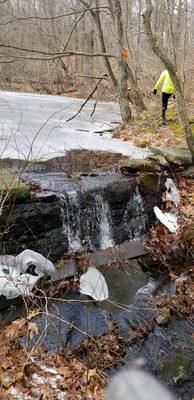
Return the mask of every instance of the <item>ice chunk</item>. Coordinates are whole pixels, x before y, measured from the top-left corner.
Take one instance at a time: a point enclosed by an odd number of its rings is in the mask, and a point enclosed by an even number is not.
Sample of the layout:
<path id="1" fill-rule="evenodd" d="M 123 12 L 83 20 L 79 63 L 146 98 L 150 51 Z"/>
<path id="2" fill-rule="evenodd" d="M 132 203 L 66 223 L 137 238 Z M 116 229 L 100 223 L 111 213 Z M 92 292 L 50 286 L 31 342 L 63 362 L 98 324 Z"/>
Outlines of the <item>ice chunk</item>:
<path id="1" fill-rule="evenodd" d="M 29 274 L 24 274 L 19 277 L 14 277 L 14 278 L 9 275 L 4 277 L 1 277 L 0 282 L 0 295 L 4 296 L 8 299 L 12 299 L 16 298 L 20 296 L 28 296 L 30 295 L 33 288 L 37 282 L 39 278 L 38 276 L 34 276 Z"/>
<path id="2" fill-rule="evenodd" d="M 5 265 L 9 267 L 10 269 L 10 267 L 14 267 L 15 266 L 16 258 L 14 256 L 10 255 L 1 255 L 0 258 L 0 265 Z"/>
<path id="3" fill-rule="evenodd" d="M 175 205 L 177 208 L 180 200 L 180 196 L 179 191 L 176 186 L 172 179 L 171 178 L 167 178 L 165 184 L 167 190 L 163 199 L 165 201 L 172 201 Z"/>
<path id="4" fill-rule="evenodd" d="M 163 213 L 156 205 L 154 208 L 154 212 L 159 221 L 169 229 L 172 233 L 176 232 L 178 228 L 177 217 L 176 215 L 169 213 Z"/>
<path id="5" fill-rule="evenodd" d="M 108 289 L 105 278 L 104 277 L 96 268 L 90 267 L 89 267 L 87 272 L 80 277 L 80 292 L 87 295 L 91 296 L 94 300 L 100 301 L 107 300 L 109 296 Z"/>
<path id="6" fill-rule="evenodd" d="M 52 274 L 55 270 L 55 268 L 51 261 L 48 260 L 40 254 L 35 252 L 31 250 L 25 250 L 16 257 L 10 256 L 0 256 L 0 295 L 4 296 L 8 299 L 13 299 L 19 296 L 29 296 L 32 290 L 40 278 L 45 275 Z M 36 270 L 32 270 L 32 274 L 28 269 L 32 265 Z"/>
<path id="7" fill-rule="evenodd" d="M 29 266 L 35 266 L 35 272 L 40 277 L 46 274 L 49 275 L 49 274 L 54 272 L 55 270 L 53 263 L 40 254 L 35 252 L 31 250 L 26 249 L 16 257 L 16 262 L 19 266 L 21 270 L 22 273 L 26 273 Z"/>

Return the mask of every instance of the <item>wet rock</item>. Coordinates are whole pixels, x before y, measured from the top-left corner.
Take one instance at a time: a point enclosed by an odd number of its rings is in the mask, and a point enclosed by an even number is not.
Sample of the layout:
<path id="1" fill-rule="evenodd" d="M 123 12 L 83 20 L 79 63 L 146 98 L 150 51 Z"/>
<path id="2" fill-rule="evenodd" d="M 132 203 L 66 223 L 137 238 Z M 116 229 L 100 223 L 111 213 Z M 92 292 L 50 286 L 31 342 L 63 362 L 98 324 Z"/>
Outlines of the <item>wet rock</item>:
<path id="1" fill-rule="evenodd" d="M 150 150 L 155 154 L 157 155 L 161 155 L 171 164 L 178 166 L 182 166 L 184 167 L 190 165 L 192 161 L 192 157 L 191 154 L 187 148 L 179 147 L 160 147 L 150 146 Z"/>
<path id="2" fill-rule="evenodd" d="M 136 332 L 137 332 L 147 325 L 149 329 L 153 326 L 157 311 L 152 302 L 153 298 L 153 293 L 156 288 L 156 283 L 154 280 L 150 280 L 147 284 L 138 290 L 129 306 L 124 307 L 115 318 L 115 322 L 118 327 L 117 329 L 119 337 L 126 340 L 130 343 L 132 343 L 134 338 L 134 328 Z"/>
<path id="3" fill-rule="evenodd" d="M 74 292 L 70 292 L 58 301 L 53 301 L 49 306 L 49 314 L 44 313 L 34 319 L 39 329 L 39 335 L 36 335 L 32 341 L 28 344 L 30 348 L 35 347 L 40 345 L 37 340 L 41 339 L 41 346 L 51 352 L 55 352 L 63 349 L 66 345 L 74 350 L 88 336 L 100 336 L 106 332 L 107 328 L 107 323 L 106 318 L 101 309 L 99 309 L 95 303 L 91 302 L 89 298 L 78 293 Z M 47 328 L 44 335 L 41 334 L 43 333 L 46 325 Z M 25 339 L 21 341 L 24 346 L 25 344 Z"/>
<path id="4" fill-rule="evenodd" d="M 44 190 L 29 198 L 16 200 L 13 205 L 11 201 L 4 205 L 0 222 L 1 241 L 0 246 L 0 253 L 17 254 L 27 247 L 46 256 L 50 254 L 54 259 L 69 251 L 75 251 L 85 248 L 96 248 L 111 247 L 127 240 L 141 237 L 146 233 L 154 219 L 153 207 L 161 203 L 161 189 L 159 185 L 150 198 L 150 189 L 145 194 L 142 184 L 142 194 L 139 190 L 136 178 L 127 178 L 115 173 L 102 173 L 95 177 L 87 176 L 80 179 L 76 178 L 72 179 L 68 178 L 62 174 L 55 173 L 51 174 L 28 174 L 27 179 L 35 184 L 39 183 Z"/>
<path id="5" fill-rule="evenodd" d="M 121 326 L 124 321 L 124 327 L 126 320 L 125 318 L 128 312 L 128 307 L 122 305 L 130 305 L 133 299 L 137 292 L 141 287 L 145 286 L 147 282 L 147 278 L 146 274 L 142 271 L 141 267 L 136 260 L 130 260 L 126 262 L 116 261 L 113 263 L 109 263 L 106 265 L 99 267 L 100 272 L 102 273 L 106 280 L 108 286 L 109 292 L 109 297 L 108 301 L 104 302 L 102 306 L 104 310 L 106 310 L 109 316 L 115 321 L 116 325 Z M 128 321 L 127 323 L 127 330 L 128 328 Z"/>
<path id="6" fill-rule="evenodd" d="M 158 174 L 149 173 L 143 172 L 145 173 L 140 173 L 138 176 L 139 188 L 141 193 L 148 194 L 158 193 L 157 192 L 157 191 L 162 189 L 163 187 L 163 182 L 160 181 L 160 178 Z"/>
<path id="7" fill-rule="evenodd" d="M 193 341 L 192 337 L 193 329 L 192 321 L 182 318 L 178 320 L 173 316 L 167 326 L 160 326 L 154 325 L 148 336 L 140 342 L 131 345 L 126 354 L 126 361 L 128 365 L 135 360 L 142 357 L 145 361 L 145 369 L 149 372 L 157 376 L 175 391 L 181 400 L 187 400 L 192 398 L 192 368 L 191 357 L 193 360 Z M 177 379 L 179 382 L 177 386 Z M 181 368 L 177 367 L 178 364 Z"/>
<path id="8" fill-rule="evenodd" d="M 120 260 L 121 261 L 130 259 L 141 256 L 146 254 L 146 251 L 143 245 L 142 240 L 136 239 L 137 240 L 125 241 L 125 242 L 110 249 L 98 250 L 95 251 L 87 256 L 88 261 L 96 266 L 102 266 L 108 263 L 113 262 L 116 260 Z"/>
<path id="9" fill-rule="evenodd" d="M 62 223 L 60 213 L 60 205 L 58 200 L 55 195 L 51 194 L 50 195 L 42 193 L 42 196 L 38 198 L 32 198 L 24 200 L 18 198 L 13 205 L 11 202 L 4 205 L 0 223 L 1 238 L 0 247 L 0 254 L 17 254 L 27 248 L 38 252 L 45 256 L 52 253 L 52 256 L 56 256 L 63 247 L 63 239 L 61 235 Z"/>
<path id="10" fill-rule="evenodd" d="M 169 308 L 165 307 L 164 307 L 160 309 L 158 315 L 156 317 L 156 321 L 158 325 L 162 325 L 168 323 L 170 318 L 170 312 Z"/>
<path id="11" fill-rule="evenodd" d="M 162 362 L 159 363 L 156 367 L 156 372 L 159 374 L 160 378 L 165 384 L 170 385 L 176 384 L 185 379 L 187 379 L 188 376 L 192 374 L 192 366 L 193 358 L 187 354 L 183 353 L 177 351 L 177 352 L 173 353 L 172 356 L 164 358 Z"/>
<path id="12" fill-rule="evenodd" d="M 76 263 L 74 259 L 70 259 L 65 262 L 63 262 L 63 260 L 55 265 L 56 269 L 55 268 L 55 272 L 50 275 L 53 282 L 56 282 L 62 279 L 72 277 L 78 274 Z"/>

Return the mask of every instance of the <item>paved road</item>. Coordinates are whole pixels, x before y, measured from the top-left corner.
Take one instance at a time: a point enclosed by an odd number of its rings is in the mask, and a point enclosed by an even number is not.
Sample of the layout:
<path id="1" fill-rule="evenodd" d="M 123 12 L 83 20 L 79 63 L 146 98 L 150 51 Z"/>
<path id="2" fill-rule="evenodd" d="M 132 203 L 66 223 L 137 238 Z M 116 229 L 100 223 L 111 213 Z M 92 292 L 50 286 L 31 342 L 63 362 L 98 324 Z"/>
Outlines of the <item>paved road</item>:
<path id="1" fill-rule="evenodd" d="M 57 156 L 64 155 L 66 150 L 82 148 L 93 150 L 101 150 L 115 152 L 140 158 L 145 156 L 145 151 L 139 149 L 129 143 L 124 142 L 118 139 L 113 139 L 110 133 L 99 133 L 111 128 L 121 120 L 118 106 L 114 103 L 108 103 L 102 102 L 98 103 L 95 113 L 92 117 L 90 115 L 93 109 L 94 103 L 93 101 L 88 102 L 80 114 L 68 123 L 67 120 L 76 114 L 84 100 L 49 95 L 27 94 L 8 92 L 0 92 L 0 155 L 3 159 L 7 157 L 17 159 L 42 160 L 50 159 Z"/>

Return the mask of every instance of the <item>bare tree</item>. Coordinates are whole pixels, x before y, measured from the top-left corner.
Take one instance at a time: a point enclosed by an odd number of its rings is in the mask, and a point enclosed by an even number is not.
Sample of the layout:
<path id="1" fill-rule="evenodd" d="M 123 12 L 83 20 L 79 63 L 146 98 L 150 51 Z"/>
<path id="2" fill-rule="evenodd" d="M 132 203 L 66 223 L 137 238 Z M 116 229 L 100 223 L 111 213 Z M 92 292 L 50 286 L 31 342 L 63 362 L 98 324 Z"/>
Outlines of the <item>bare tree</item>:
<path id="1" fill-rule="evenodd" d="M 175 41 L 172 23 L 172 20 L 170 20 L 169 27 L 172 39 L 172 52 L 173 56 L 171 60 L 164 51 L 158 44 L 156 36 L 155 37 L 152 30 L 151 21 L 151 17 L 153 10 L 152 0 L 146 0 L 146 9 L 143 15 L 144 26 L 147 37 L 152 50 L 155 54 L 158 57 L 169 72 L 176 89 L 176 95 L 179 117 L 184 130 L 187 143 L 190 151 L 194 159 L 194 137 L 192 133 L 190 128 L 189 119 L 187 113 L 186 105 L 182 86 L 177 67 Z M 169 0 L 166 0 L 167 4 L 169 4 Z M 167 8 L 168 12 L 170 10 Z"/>

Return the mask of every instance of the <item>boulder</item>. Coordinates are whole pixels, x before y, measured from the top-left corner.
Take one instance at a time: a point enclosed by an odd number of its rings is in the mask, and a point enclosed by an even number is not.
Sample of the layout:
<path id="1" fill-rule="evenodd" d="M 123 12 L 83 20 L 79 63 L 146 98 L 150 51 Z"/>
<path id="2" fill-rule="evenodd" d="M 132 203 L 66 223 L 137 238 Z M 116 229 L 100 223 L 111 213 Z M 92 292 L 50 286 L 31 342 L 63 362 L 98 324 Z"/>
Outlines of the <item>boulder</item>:
<path id="1" fill-rule="evenodd" d="M 150 150 L 156 155 L 159 155 L 164 157 L 169 163 L 179 167 L 181 166 L 185 167 L 191 164 L 192 160 L 192 158 L 191 154 L 188 149 L 189 148 L 173 146 L 174 147 L 160 147 L 150 146 Z"/>
<path id="2" fill-rule="evenodd" d="M 141 172 L 143 173 L 140 173 L 137 179 L 138 179 L 139 187 L 140 192 L 146 194 L 150 194 L 157 193 L 159 189 L 160 191 L 163 189 L 159 174 L 153 173 Z"/>

